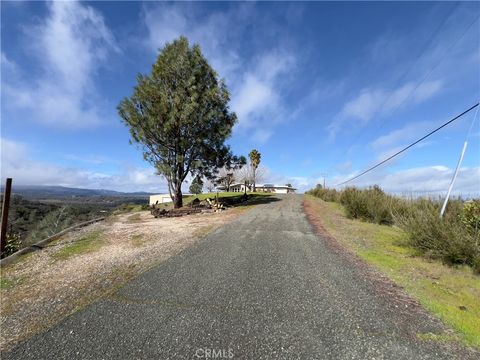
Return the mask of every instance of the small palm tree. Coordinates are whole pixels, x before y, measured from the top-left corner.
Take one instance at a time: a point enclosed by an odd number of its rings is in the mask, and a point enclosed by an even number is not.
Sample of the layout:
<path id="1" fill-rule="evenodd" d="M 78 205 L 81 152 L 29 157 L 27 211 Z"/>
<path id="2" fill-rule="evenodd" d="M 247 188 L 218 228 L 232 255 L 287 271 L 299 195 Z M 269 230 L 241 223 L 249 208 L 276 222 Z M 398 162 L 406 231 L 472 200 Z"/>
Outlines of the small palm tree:
<path id="1" fill-rule="evenodd" d="M 253 149 L 249 154 L 250 161 L 252 169 L 252 176 L 253 186 L 253 190 L 255 193 L 256 177 L 256 171 L 260 163 L 261 159 L 261 153 L 259 152 L 255 149 Z"/>

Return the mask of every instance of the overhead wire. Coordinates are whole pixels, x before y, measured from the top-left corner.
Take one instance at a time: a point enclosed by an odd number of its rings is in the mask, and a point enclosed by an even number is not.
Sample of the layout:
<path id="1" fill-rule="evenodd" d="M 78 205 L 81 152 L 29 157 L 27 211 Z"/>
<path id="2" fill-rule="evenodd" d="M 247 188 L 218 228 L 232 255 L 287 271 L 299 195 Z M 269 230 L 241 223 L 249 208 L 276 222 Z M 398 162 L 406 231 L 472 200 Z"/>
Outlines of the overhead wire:
<path id="1" fill-rule="evenodd" d="M 340 186 L 350 182 L 362 176 L 378 167 L 399 155 L 420 142 L 456 120 L 460 118 L 472 110 L 479 106 L 478 102 L 466 110 L 443 124 L 422 137 L 409 145 L 398 151 L 394 154 L 385 159 L 373 166 L 369 168 L 357 175 L 347 180 L 337 184 L 334 186 Z"/>
<path id="2" fill-rule="evenodd" d="M 407 100 L 409 100 L 414 93 L 419 87 L 444 60 L 446 56 L 456 45 L 468 32 L 471 28 L 480 18 L 480 17 L 476 17 L 465 29 L 459 37 L 450 45 L 442 56 L 436 64 L 429 70 L 409 93 L 402 101 L 402 102 L 397 105 L 391 113 L 395 113 Z M 448 19 L 450 17 L 451 13 L 448 15 L 437 29 L 440 29 Z M 378 129 L 380 129 L 385 125 L 384 121 Z M 421 53 L 420 58 L 425 53 L 424 49 Z M 356 136 L 356 139 L 353 144 L 359 139 L 359 136 Z M 349 150 L 348 150 L 341 156 L 343 157 Z M 353 146 L 350 144 L 349 149 Z M 419 60 L 419 57 L 415 63 Z M 383 106 L 387 102 L 384 102 Z M 407 73 L 410 71 L 409 69 Z"/>
<path id="3" fill-rule="evenodd" d="M 396 81 L 396 87 L 405 80 L 412 70 L 417 64 L 423 56 L 437 35 L 449 19 L 454 13 L 459 3 L 457 2 L 453 4 L 452 9 L 449 9 L 434 31 L 430 35 L 427 40 L 422 47 L 421 51 L 419 52 L 414 61 L 408 68 Z M 358 141 L 365 132 L 366 127 L 355 136 L 355 140 L 341 156 L 342 159 L 348 152 Z M 389 102 L 393 95 L 393 91 L 389 94 L 377 109 L 381 109 Z M 378 132 L 385 124 L 385 120 L 376 131 Z M 393 113 L 400 107 L 398 106 L 391 112 Z M 417 85 L 410 93 L 418 88 Z M 421 83 L 426 79 L 422 79 L 420 83 Z M 459 38 L 455 43 L 461 39 Z M 468 29 L 472 26 L 470 25 Z"/>

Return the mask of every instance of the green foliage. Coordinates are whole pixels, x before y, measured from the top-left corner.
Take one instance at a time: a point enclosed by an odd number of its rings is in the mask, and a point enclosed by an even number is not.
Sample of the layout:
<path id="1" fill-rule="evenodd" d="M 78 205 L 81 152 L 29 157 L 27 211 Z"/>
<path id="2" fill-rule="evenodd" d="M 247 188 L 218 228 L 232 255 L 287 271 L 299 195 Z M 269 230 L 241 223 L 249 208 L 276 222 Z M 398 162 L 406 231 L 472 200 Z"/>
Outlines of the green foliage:
<path id="1" fill-rule="evenodd" d="M 472 231 L 470 227 L 465 225 L 461 220 L 465 216 L 463 207 L 460 201 L 450 201 L 443 218 L 439 217 L 441 205 L 442 204 L 423 199 L 412 202 L 408 208 L 403 214 L 395 216 L 396 223 L 409 235 L 410 243 L 413 247 L 428 257 L 442 260 L 447 263 L 452 264 L 467 264 L 471 266 L 478 272 L 480 272 L 480 250 L 478 239 Z"/>
<path id="2" fill-rule="evenodd" d="M 469 232 L 471 234 L 477 237 L 477 242 L 480 235 L 480 201 L 479 199 L 473 200 L 465 203 L 463 209 L 462 213 L 460 214 L 460 218 L 462 222 Z"/>
<path id="3" fill-rule="evenodd" d="M 308 191 L 306 193 L 322 199 L 323 200 L 329 202 L 339 202 L 340 198 L 340 192 L 338 192 L 334 189 L 322 188 L 322 185 L 318 184 L 315 188 Z"/>
<path id="4" fill-rule="evenodd" d="M 249 154 L 249 156 L 251 163 L 252 168 L 257 169 L 260 163 L 261 159 L 261 153 L 259 152 L 255 149 L 253 149 Z"/>
<path id="5" fill-rule="evenodd" d="M 17 251 L 21 248 L 21 243 L 19 234 L 9 233 L 7 233 L 6 240 L 5 252 L 5 256 L 12 254 Z"/>
<path id="6" fill-rule="evenodd" d="M 26 200 L 22 196 L 14 195 L 11 199 L 8 220 L 8 232 L 12 234 L 18 234 L 19 238 L 24 242 L 38 222 L 42 220 L 48 213 L 59 208 L 59 206 L 55 204 L 48 204 Z"/>
<path id="7" fill-rule="evenodd" d="M 347 188 L 341 192 L 339 199 L 340 203 L 345 206 L 346 212 L 348 217 L 368 221 L 379 224 L 387 224 L 389 225 L 393 223 L 392 206 L 395 202 L 394 198 L 385 194 L 377 185 L 371 188 L 363 190 L 361 190 L 354 188 Z"/>
<path id="8" fill-rule="evenodd" d="M 377 186 L 369 188 L 361 190 L 354 187 L 350 187 L 338 192 L 333 189 L 324 189 L 317 187 L 307 192 L 326 201 L 334 201 L 343 204 L 347 217 L 379 224 L 392 225 L 394 224 L 402 228 L 409 236 L 409 245 L 427 257 L 439 259 L 449 264 L 467 264 L 480 273 L 480 248 L 479 243 L 480 201 L 476 200 L 464 203 L 460 200 L 451 200 L 448 204 L 443 220 L 439 217 L 441 204 L 432 200 L 422 199 L 408 201 L 386 194 Z"/>
<path id="9" fill-rule="evenodd" d="M 203 183 L 202 179 L 198 176 L 196 176 L 193 180 L 189 188 L 190 193 L 194 194 L 198 194 L 202 193 Z"/>
<path id="10" fill-rule="evenodd" d="M 171 43 L 167 43 L 158 56 L 157 60 L 153 65 L 151 73 L 147 75 L 138 75 L 137 82 L 132 96 L 123 100 L 117 108 L 124 123 L 129 127 L 132 139 L 143 148 L 144 158 L 155 166 L 158 172 L 166 178 L 176 207 L 182 206 L 181 185 L 189 173 L 212 178 L 217 168 L 230 165 L 244 159 L 233 156 L 229 148 L 224 142 L 230 135 L 237 118 L 235 113 L 229 111 L 230 95 L 223 80 L 219 80 L 216 72 L 212 69 L 203 55 L 198 45 L 189 46 L 188 40 L 183 36 Z"/>
<path id="11" fill-rule="evenodd" d="M 149 209 L 149 205 L 145 204 L 137 204 L 125 203 L 120 205 L 114 209 L 113 214 L 120 214 L 133 212 L 137 212 L 147 210 Z"/>
<path id="12" fill-rule="evenodd" d="M 35 201 L 30 201 L 16 195 L 12 199 L 9 215 L 8 234 L 14 234 L 19 239 L 12 242 L 12 249 L 9 251 L 17 250 L 23 247 L 28 246 L 75 224 L 105 215 L 104 205 L 92 203 L 84 204 L 59 202 L 55 203 L 43 203 Z"/>
<path id="13" fill-rule="evenodd" d="M 256 172 L 261 160 L 261 153 L 255 149 L 253 149 L 249 154 L 251 169 L 252 167 L 252 173 L 253 191 L 255 191 L 255 187 L 257 175 Z"/>

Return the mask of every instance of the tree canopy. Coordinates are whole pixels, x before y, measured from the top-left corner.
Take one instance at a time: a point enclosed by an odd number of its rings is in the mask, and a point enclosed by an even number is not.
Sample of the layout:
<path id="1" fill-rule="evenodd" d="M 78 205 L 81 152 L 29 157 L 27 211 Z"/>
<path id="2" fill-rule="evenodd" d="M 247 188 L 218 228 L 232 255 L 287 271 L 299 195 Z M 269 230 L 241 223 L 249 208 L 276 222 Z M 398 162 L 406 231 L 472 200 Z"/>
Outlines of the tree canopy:
<path id="1" fill-rule="evenodd" d="M 144 158 L 155 166 L 157 172 L 166 178 L 175 207 L 182 207 L 182 184 L 189 173 L 193 176 L 213 177 L 218 169 L 224 166 L 231 167 L 240 162 L 245 163 L 245 158 L 232 155 L 230 148 L 225 143 L 237 119 L 236 114 L 229 109 L 230 96 L 224 81 L 220 79 L 204 57 L 198 45 L 189 46 L 188 40 L 183 36 L 171 43 L 167 43 L 160 52 L 150 74 L 146 75 L 139 74 L 132 96 L 121 101 L 118 107 L 119 114 L 123 121 L 129 128 L 133 142 L 138 143 L 143 150 Z"/>
<path id="2" fill-rule="evenodd" d="M 190 184 L 189 190 L 191 194 L 201 194 L 202 192 L 203 186 L 203 182 L 201 178 L 197 175 L 192 181 L 191 186 Z"/>

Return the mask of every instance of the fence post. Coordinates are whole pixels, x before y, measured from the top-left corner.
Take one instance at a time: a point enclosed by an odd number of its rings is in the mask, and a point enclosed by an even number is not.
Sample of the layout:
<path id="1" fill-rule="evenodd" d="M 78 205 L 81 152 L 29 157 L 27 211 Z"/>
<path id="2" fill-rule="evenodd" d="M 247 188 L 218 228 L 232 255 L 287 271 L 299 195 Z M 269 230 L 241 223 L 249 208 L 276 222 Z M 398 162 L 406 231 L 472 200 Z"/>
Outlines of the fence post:
<path id="1" fill-rule="evenodd" d="M 7 178 L 5 188 L 3 199 L 2 212 L 1 228 L 0 241 L 0 254 L 4 254 L 6 247 L 6 240 L 8 220 L 8 216 L 10 200 L 12 182 L 12 178 Z"/>

